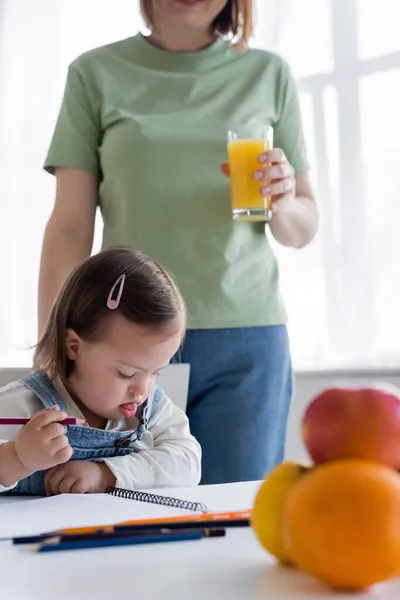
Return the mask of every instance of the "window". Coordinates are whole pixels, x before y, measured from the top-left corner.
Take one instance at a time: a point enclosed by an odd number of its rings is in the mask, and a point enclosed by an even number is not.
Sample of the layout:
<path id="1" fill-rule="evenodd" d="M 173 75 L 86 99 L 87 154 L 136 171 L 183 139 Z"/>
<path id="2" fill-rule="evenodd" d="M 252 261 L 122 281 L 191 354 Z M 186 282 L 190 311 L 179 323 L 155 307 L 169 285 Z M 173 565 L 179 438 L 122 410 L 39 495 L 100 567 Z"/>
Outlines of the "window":
<path id="1" fill-rule="evenodd" d="M 379 11 L 372 0 L 256 0 L 257 24 L 254 45 L 279 52 L 288 60 L 298 81 L 312 172 L 322 219 L 318 238 L 303 251 L 275 247 L 281 265 L 282 289 L 288 308 L 295 368 L 299 370 L 354 368 L 398 368 L 400 351 L 400 243 L 397 231 L 400 214 L 400 113 L 397 100 L 400 87 L 400 38 L 397 31 L 400 18 L 399 0 L 380 0 Z M 54 180 L 41 169 L 54 126 L 64 86 L 68 63 L 77 55 L 93 47 L 132 35 L 142 26 L 135 0 L 114 0 L 110 12 L 110 3 L 102 0 L 17 0 L 2 0 L 0 14 L 0 241 L 2 292 L 0 298 L 0 366 L 25 366 L 31 361 L 29 346 L 36 341 L 36 298 L 38 267 L 43 231 L 54 201 Z M 98 221 L 95 250 L 99 248 L 101 225 Z"/>

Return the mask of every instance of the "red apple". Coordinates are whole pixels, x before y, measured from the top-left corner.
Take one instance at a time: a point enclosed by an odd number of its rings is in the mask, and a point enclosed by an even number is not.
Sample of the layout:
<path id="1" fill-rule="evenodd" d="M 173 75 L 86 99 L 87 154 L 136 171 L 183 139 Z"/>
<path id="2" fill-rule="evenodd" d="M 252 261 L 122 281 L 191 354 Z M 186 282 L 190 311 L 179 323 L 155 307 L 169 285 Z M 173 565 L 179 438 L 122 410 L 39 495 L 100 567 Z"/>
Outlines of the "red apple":
<path id="1" fill-rule="evenodd" d="M 328 388 L 314 398 L 307 408 L 303 417 L 302 432 L 303 440 L 312 460 L 317 464 L 337 460 L 354 458 L 377 461 L 396 469 L 400 469 L 400 390 L 394 387 L 382 385 L 382 387 L 350 388 Z"/>

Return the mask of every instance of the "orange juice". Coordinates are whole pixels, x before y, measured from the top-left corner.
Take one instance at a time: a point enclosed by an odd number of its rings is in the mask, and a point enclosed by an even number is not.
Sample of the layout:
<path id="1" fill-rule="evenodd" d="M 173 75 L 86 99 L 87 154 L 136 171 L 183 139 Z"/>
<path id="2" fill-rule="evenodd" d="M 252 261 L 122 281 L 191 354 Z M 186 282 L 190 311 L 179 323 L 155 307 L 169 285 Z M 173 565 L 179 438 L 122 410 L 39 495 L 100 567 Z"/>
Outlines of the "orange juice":
<path id="1" fill-rule="evenodd" d="M 268 221 L 271 215 L 271 198 L 262 196 L 260 189 L 264 183 L 254 179 L 254 172 L 264 166 L 258 162 L 258 156 L 271 148 L 269 141 L 260 139 L 237 139 L 228 143 L 228 153 L 231 187 L 231 202 L 233 218 L 237 220 L 256 221 Z"/>

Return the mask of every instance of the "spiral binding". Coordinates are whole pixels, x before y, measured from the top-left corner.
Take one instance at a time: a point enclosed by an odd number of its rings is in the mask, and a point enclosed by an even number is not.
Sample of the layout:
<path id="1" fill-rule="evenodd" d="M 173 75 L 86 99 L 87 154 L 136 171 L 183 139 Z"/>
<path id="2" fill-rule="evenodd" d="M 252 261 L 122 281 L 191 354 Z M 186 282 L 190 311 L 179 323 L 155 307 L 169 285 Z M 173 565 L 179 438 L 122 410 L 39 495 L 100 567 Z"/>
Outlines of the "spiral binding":
<path id="1" fill-rule="evenodd" d="M 150 493 L 133 490 L 129 490 L 121 488 L 109 487 L 106 490 L 106 494 L 122 498 L 162 505 L 192 511 L 197 511 L 205 513 L 208 511 L 207 506 L 203 503 L 188 501 L 171 497 L 158 495 Z"/>

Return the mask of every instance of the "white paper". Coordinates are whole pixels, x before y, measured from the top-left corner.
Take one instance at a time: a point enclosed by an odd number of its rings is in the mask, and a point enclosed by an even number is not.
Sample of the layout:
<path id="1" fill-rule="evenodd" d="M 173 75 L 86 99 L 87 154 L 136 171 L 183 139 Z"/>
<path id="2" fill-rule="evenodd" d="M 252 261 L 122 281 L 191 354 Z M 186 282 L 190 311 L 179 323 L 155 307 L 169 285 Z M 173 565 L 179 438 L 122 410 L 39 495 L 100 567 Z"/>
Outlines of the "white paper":
<path id="1" fill-rule="evenodd" d="M 67 528 L 114 524 L 125 520 L 160 517 L 191 513 L 189 511 L 100 494 L 88 494 L 86 495 L 61 495 L 47 498 L 23 500 L 19 499 L 0 498 L 0 539 L 39 534 L 50 531 Z M 241 484 L 213 486 L 201 486 L 197 488 L 179 488 L 155 490 L 149 492 L 191 501 L 204 502 L 207 506 L 209 511 L 222 511 L 247 509 L 251 508 L 259 483 L 254 483 L 254 487 L 247 484 Z"/>

